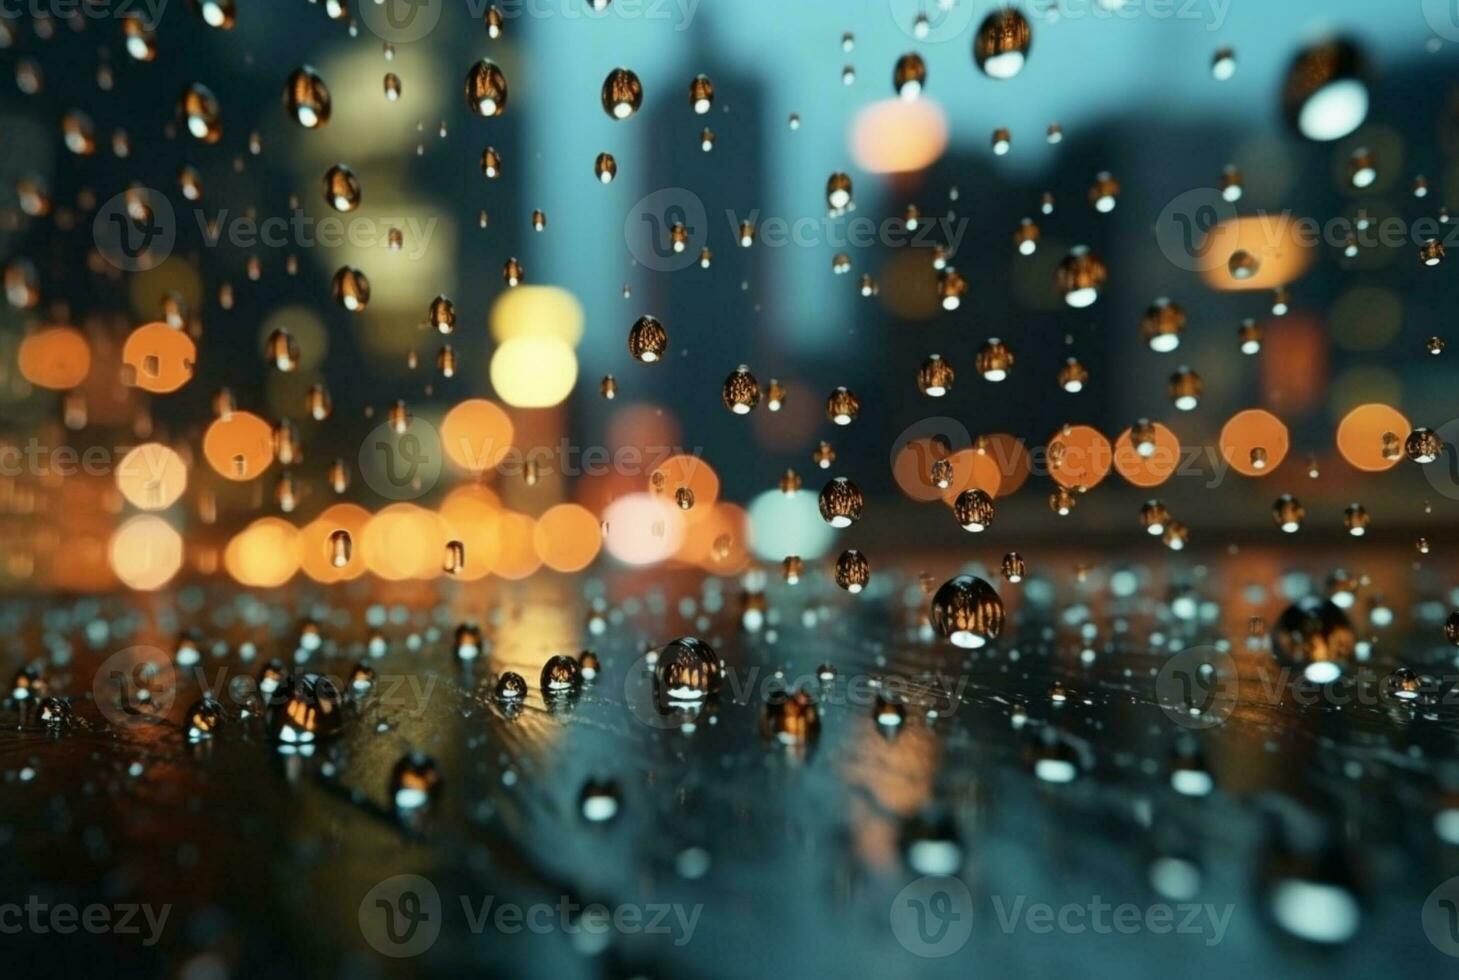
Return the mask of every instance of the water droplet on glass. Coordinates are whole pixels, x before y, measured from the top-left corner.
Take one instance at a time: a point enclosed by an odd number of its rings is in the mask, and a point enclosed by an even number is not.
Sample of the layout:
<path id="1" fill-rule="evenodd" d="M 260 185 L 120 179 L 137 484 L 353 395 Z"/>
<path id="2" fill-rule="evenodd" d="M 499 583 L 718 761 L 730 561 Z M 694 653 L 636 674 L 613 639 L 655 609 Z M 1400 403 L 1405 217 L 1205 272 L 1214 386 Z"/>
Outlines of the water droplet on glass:
<path id="1" fill-rule="evenodd" d="M 1031 47 L 1031 27 L 1021 12 L 1010 7 L 993 11 L 982 22 L 973 41 L 973 54 L 976 65 L 990 78 L 1006 80 L 1015 77 L 1023 68 Z"/>
<path id="2" fill-rule="evenodd" d="M 325 82 L 312 67 L 305 65 L 292 72 L 287 80 L 284 92 L 284 105 L 291 118 L 301 126 L 311 129 L 322 127 L 329 122 L 331 114 L 331 95 Z"/>
<path id="3" fill-rule="evenodd" d="M 931 619 L 936 629 L 956 646 L 967 649 L 979 649 L 997 637 L 1002 629 L 1004 618 L 1003 604 L 995 590 L 985 580 L 969 575 L 958 575 L 944 583 L 934 595 L 931 604 Z"/>
<path id="4" fill-rule="evenodd" d="M 642 84 L 636 74 L 627 68 L 619 67 L 612 70 L 605 79 L 602 87 L 601 100 L 604 111 L 612 118 L 618 120 L 628 119 L 637 112 L 641 106 L 643 98 Z"/>

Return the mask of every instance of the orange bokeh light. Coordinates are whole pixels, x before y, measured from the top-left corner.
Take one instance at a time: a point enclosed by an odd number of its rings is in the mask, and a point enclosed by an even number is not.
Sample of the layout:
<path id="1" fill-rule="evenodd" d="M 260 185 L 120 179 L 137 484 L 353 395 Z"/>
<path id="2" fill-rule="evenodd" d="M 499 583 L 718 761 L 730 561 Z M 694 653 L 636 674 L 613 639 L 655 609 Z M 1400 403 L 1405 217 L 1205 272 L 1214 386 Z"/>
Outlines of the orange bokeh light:
<path id="1" fill-rule="evenodd" d="M 1211 288 L 1226 291 L 1271 290 L 1293 282 L 1307 271 L 1314 259 L 1313 250 L 1299 238 L 1297 216 L 1273 214 L 1236 218 L 1223 222 L 1207 233 L 1201 248 L 1201 257 L 1205 259 L 1202 276 Z M 1237 279 L 1231 275 L 1227 259 L 1242 250 L 1261 262 L 1259 267 L 1245 278 Z"/>
<path id="2" fill-rule="evenodd" d="M 459 579 L 473 581 L 483 578 L 494 570 L 500 561 L 502 549 L 500 526 L 501 504 L 496 494 L 481 484 L 468 484 L 454 489 L 440 505 L 440 515 L 447 527 L 451 539 L 461 541 L 465 549 L 465 564 L 454 576 Z"/>
<path id="3" fill-rule="evenodd" d="M 300 531 L 300 550 L 302 570 L 313 580 L 327 584 L 355 579 L 364 574 L 366 567 L 363 550 L 359 545 L 371 516 L 365 508 L 353 503 L 340 503 L 327 508 Z M 333 561 L 332 535 L 339 530 L 347 531 L 354 545 L 348 562 L 341 566 L 336 566 Z"/>
<path id="4" fill-rule="evenodd" d="M 722 575 L 737 574 L 749 566 L 750 556 L 748 545 L 748 517 L 743 509 L 734 504 L 720 503 L 713 508 L 705 519 L 688 526 L 686 535 L 675 557 L 679 561 L 696 564 L 712 574 Z"/>
<path id="5" fill-rule="evenodd" d="M 299 570 L 301 541 L 299 532 L 294 526 L 279 518 L 266 517 L 258 519 L 230 540 L 224 554 L 224 566 L 228 573 L 242 585 L 260 588 L 271 588 L 285 584 Z"/>
<path id="6" fill-rule="evenodd" d="M 1243 475 L 1257 477 L 1265 476 L 1276 470 L 1284 459 L 1289 449 L 1288 428 L 1274 415 L 1262 409 L 1250 409 L 1237 413 L 1224 426 L 1219 438 L 1219 444 L 1223 457 L 1232 468 Z M 1264 450 L 1265 456 L 1261 466 L 1255 462 L 1256 450 Z"/>
<path id="7" fill-rule="evenodd" d="M 196 361 L 196 344 L 186 333 L 168 326 L 164 321 L 141 325 L 129 335 L 123 347 L 124 381 L 150 393 L 164 394 L 178 390 L 192 379 Z"/>
<path id="8" fill-rule="evenodd" d="M 411 579 L 429 580 L 442 574 L 447 535 L 445 522 L 435 513 L 410 503 L 398 503 L 386 507 L 370 519 L 357 546 L 362 549 L 367 569 L 381 578 L 392 581 Z"/>
<path id="9" fill-rule="evenodd" d="M 1004 479 L 997 462 L 993 455 L 972 448 L 956 451 L 948 457 L 953 473 L 951 482 L 947 488 L 938 491 L 944 502 L 951 504 L 964 490 L 976 488 L 983 490 L 991 496 L 997 496 Z"/>
<path id="10" fill-rule="evenodd" d="M 695 504 L 684 516 L 692 523 L 702 519 L 708 514 L 719 498 L 720 482 L 717 474 L 709 463 L 699 456 L 681 454 L 670 457 L 654 469 L 650 477 L 651 487 L 657 480 L 660 473 L 663 478 L 661 492 L 670 499 L 674 499 L 679 488 L 687 486 L 693 494 Z"/>
<path id="11" fill-rule="evenodd" d="M 596 557 L 602 546 L 600 524 L 592 512 L 577 504 L 566 503 L 552 507 L 539 517 L 534 532 L 534 544 L 538 558 L 551 569 L 562 572 L 575 572 L 587 567 Z"/>
<path id="12" fill-rule="evenodd" d="M 479 473 L 496 467 L 511 449 L 515 432 L 514 424 L 507 412 L 494 402 L 479 398 L 462 401 L 449 410 L 440 425 L 440 435 L 445 452 L 454 463 L 470 472 Z"/>
<path id="13" fill-rule="evenodd" d="M 942 491 L 933 480 L 931 468 L 940 455 L 930 437 L 919 437 L 905 442 L 899 447 L 891 465 L 894 480 L 903 493 L 913 500 L 925 502 L 937 499 L 942 495 Z"/>
<path id="14" fill-rule="evenodd" d="M 530 516 L 512 511 L 503 511 L 500 516 L 501 555 L 495 572 L 503 578 L 518 580 L 526 578 L 538 570 L 542 563 L 535 546 L 536 522 Z"/>
<path id="15" fill-rule="evenodd" d="M 33 385 L 46 389 L 61 390 L 75 388 L 85 380 L 91 368 L 91 353 L 90 344 L 81 332 L 71 327 L 60 326 L 41 329 L 27 335 L 21 341 L 17 355 L 18 367 L 22 376 Z"/>
<path id="16" fill-rule="evenodd" d="M 247 481 L 255 478 L 269 467 L 274 457 L 272 429 L 263 419 L 249 412 L 235 411 L 228 416 L 215 419 L 203 435 L 203 453 L 210 466 L 220 475 L 233 481 Z"/>
<path id="17" fill-rule="evenodd" d="M 1179 466 L 1181 449 L 1179 440 L 1171 430 L 1158 423 L 1154 423 L 1154 448 L 1149 456 L 1141 456 L 1135 447 L 1131 428 L 1127 428 L 1116 440 L 1114 447 L 1114 467 L 1121 476 L 1134 486 L 1147 488 L 1161 485 L 1173 475 Z"/>
<path id="18" fill-rule="evenodd" d="M 1392 453 L 1390 458 L 1384 456 L 1385 436 L 1391 435 L 1396 441 L 1396 446 L 1401 448 L 1411 430 L 1411 424 L 1403 414 L 1390 406 L 1378 403 L 1367 403 L 1354 408 L 1339 423 L 1336 436 L 1337 448 L 1347 462 L 1358 469 L 1370 472 L 1386 471 L 1396 465 L 1403 457 L 1401 451 Z"/>
<path id="19" fill-rule="evenodd" d="M 1094 428 L 1082 424 L 1063 427 L 1052 436 L 1048 445 L 1048 464 L 1051 477 L 1063 487 L 1091 489 L 1098 485 L 1109 472 L 1113 461 L 1113 450 L 1107 438 Z"/>
<path id="20" fill-rule="evenodd" d="M 1031 472 L 1031 458 L 1022 440 L 1012 435 L 1004 433 L 994 433 L 983 438 L 986 444 L 985 455 L 994 461 L 1000 476 L 1000 482 L 994 496 L 1009 497 L 1024 485 Z"/>

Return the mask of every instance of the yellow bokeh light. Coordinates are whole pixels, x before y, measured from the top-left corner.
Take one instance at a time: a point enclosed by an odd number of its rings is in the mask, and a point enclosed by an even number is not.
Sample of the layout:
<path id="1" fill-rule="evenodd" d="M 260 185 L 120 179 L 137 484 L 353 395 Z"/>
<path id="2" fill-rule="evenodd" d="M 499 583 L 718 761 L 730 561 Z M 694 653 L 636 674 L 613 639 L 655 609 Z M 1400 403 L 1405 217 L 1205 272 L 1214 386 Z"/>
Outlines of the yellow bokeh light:
<path id="1" fill-rule="evenodd" d="M 224 553 L 224 565 L 229 575 L 241 584 L 249 587 L 270 588 L 283 585 L 299 570 L 301 559 L 301 536 L 294 526 L 279 518 L 266 517 L 257 520 L 231 539 Z"/>
<path id="2" fill-rule="evenodd" d="M 390 505 L 370 519 L 358 546 L 362 548 L 366 565 L 373 574 L 388 580 L 431 579 L 443 574 L 443 559 L 447 540 L 445 524 L 437 514 L 410 503 Z"/>
<path id="3" fill-rule="evenodd" d="M 310 578 L 325 584 L 351 580 L 363 575 L 366 569 L 363 551 L 358 545 L 371 516 L 365 508 L 351 503 L 340 503 L 327 508 L 300 532 L 301 545 L 300 550 L 302 569 Z M 332 542 L 333 535 L 338 531 L 349 533 L 352 544 L 349 560 L 343 565 L 334 565 L 335 551 Z"/>
<path id="4" fill-rule="evenodd" d="M 858 114 L 851 128 L 850 140 L 853 157 L 862 169 L 875 173 L 895 173 L 922 170 L 934 163 L 944 152 L 948 139 L 948 129 L 945 114 L 935 102 L 925 97 L 916 100 L 886 99 L 867 106 Z"/>
<path id="5" fill-rule="evenodd" d="M 172 579 L 181 567 L 183 556 L 183 543 L 181 535 L 160 517 L 153 515 L 139 515 L 122 524 L 112 536 L 109 548 L 109 558 L 111 566 L 118 579 L 131 589 L 146 591 L 158 589 Z"/>
<path id="6" fill-rule="evenodd" d="M 483 578 L 497 567 L 502 553 L 502 539 L 500 526 L 501 504 L 495 493 L 481 484 L 470 484 L 455 488 L 441 504 L 440 513 L 451 539 L 461 541 L 465 550 L 465 565 L 453 576 L 461 580 L 472 581 Z"/>
<path id="7" fill-rule="evenodd" d="M 130 504 L 144 510 L 162 510 L 172 505 L 186 489 L 188 477 L 186 466 L 179 453 L 161 443 L 151 442 L 134 447 L 123 457 L 116 471 L 117 487 Z"/>
<path id="8" fill-rule="evenodd" d="M 490 365 L 490 379 L 497 393 L 507 404 L 522 408 L 541 408 L 554 406 L 566 399 L 576 382 L 578 367 L 573 348 L 561 339 L 536 337 L 516 337 L 503 342 L 493 354 Z"/>
<path id="9" fill-rule="evenodd" d="M 580 303 L 571 293 L 559 287 L 522 285 L 502 292 L 494 303 L 490 315 L 490 327 L 492 338 L 500 344 L 515 338 L 547 338 L 560 340 L 575 348 L 580 341 L 584 327 L 584 313 Z"/>
<path id="10" fill-rule="evenodd" d="M 1314 259 L 1314 251 L 1299 219 L 1291 215 L 1262 215 L 1232 219 L 1221 223 L 1208 232 L 1200 248 L 1199 256 L 1203 261 L 1202 275 L 1209 287 L 1224 291 L 1268 291 L 1293 282 L 1307 271 Z M 1228 262 L 1230 257 L 1239 252 L 1245 252 L 1259 261 L 1259 267 L 1243 278 L 1233 277 Z"/>

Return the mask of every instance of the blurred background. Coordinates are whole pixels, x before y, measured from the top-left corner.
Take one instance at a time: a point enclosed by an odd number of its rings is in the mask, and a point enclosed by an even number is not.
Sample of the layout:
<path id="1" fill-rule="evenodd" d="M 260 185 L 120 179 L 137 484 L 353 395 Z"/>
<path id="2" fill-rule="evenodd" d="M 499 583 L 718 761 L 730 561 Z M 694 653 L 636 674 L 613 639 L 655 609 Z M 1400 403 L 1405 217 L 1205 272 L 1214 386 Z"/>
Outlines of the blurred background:
<path id="1" fill-rule="evenodd" d="M 531 3 L 170 0 L 150 7 L 32 2 L 0 18 L 0 642 L 19 688 L 42 680 L 82 721 L 41 726 L 12 690 L 1 756 L 5 895 L 175 903 L 177 923 L 157 950 L 102 936 L 18 939 L 28 971 L 113 967 L 160 975 L 667 975 L 879 971 L 943 974 L 1086 971 L 1353 975 L 1448 962 L 1415 911 L 1455 864 L 1459 803 L 1452 704 L 1376 696 L 1413 693 L 1455 662 L 1441 626 L 1454 607 L 1455 457 L 1411 462 L 1411 429 L 1459 440 L 1450 304 L 1449 209 L 1459 204 L 1459 14 L 1422 0 L 1029 0 L 1027 64 L 1012 79 L 990 78 L 972 56 L 980 25 L 1003 7 L 979 0 L 839 3 L 535 0 Z M 337 740 L 313 755 L 251 744 L 261 719 L 230 720 L 240 737 L 184 739 L 200 691 L 185 677 L 152 726 L 117 724 L 104 668 L 133 649 L 251 681 L 265 658 L 428 685 L 411 710 L 361 697 Z M 691 631 L 763 677 L 905 678 L 924 697 L 946 673 L 967 685 L 941 714 L 914 700 L 903 728 L 827 696 L 821 744 L 766 751 L 762 690 L 723 699 L 682 731 L 634 716 L 628 700 L 645 651 Z M 450 932 L 426 957 L 398 962 L 373 953 L 360 902 L 396 874 L 428 874 L 448 904 L 458 895 L 705 903 L 697 946 Z M 984 912 L 962 957 L 927 958 L 887 928 L 911 876 L 944 877 L 952 867 L 978 897 L 1209 901 L 1237 908 L 1230 939 L 1213 952 L 1187 938 L 999 935 Z M 1267 622 L 1309 593 L 1351 609 L 1352 688 L 1373 700 L 1301 704 L 1260 685 Z M 931 632 L 928 586 L 1016 550 L 1029 562 L 1023 585 L 999 579 L 1009 627 L 997 649 L 955 652 Z M 1162 712 L 1147 683 L 1181 648 L 1233 650 L 1247 685 L 1232 725 L 1193 733 Z M 567 712 L 532 694 L 518 715 L 491 699 L 497 670 L 515 669 L 535 688 L 548 656 L 593 646 L 604 673 Z M 392 810 L 400 759 L 429 750 L 448 786 L 422 827 Z M 816 501 L 831 476 L 851 477 L 866 496 L 866 518 L 833 535 Z M 484 57 L 508 80 L 505 111 L 483 118 L 462 97 L 469 70 Z M 1092 306 L 1067 302 L 1058 272 L 1083 245 L 1108 273 Z M 992 533 L 965 535 L 948 505 L 973 486 L 997 498 Z M 857 597 L 832 586 L 828 562 L 848 546 L 870 556 L 873 583 Z M 626 120 L 604 111 L 603 82 L 618 65 L 636 73 L 643 101 Z M 1157 303 L 1164 296 L 1184 311 L 1178 347 L 1155 350 L 1141 326 Z M 635 360 L 629 329 L 650 315 L 668 331 L 661 363 Z M 743 416 L 725 408 L 726 378 L 742 363 L 755 375 L 760 402 Z M 918 370 L 935 353 L 957 374 L 943 398 L 919 391 Z M 1188 531 L 1147 535 L 1140 508 L 1153 497 Z M 861 405 L 847 426 L 827 419 L 827 397 L 844 385 Z M 926 73 L 916 93 L 894 84 L 894 65 L 915 51 Z M 978 367 L 995 337 L 1014 358 L 1001 382 Z M 1282 493 L 1306 507 L 1295 535 L 1272 520 Z M 118 245 L 129 222 L 161 236 L 143 255 Z M 853 208 L 828 217 L 828 181 L 848 177 Z M 471 624 L 490 667 L 460 656 L 457 628 Z M 585 809 L 621 799 L 618 822 L 589 828 Z M 689 86 L 700 73 L 714 85 L 708 112 L 695 113 Z M 801 556 L 806 581 L 781 587 L 774 564 Z M 1133 450 L 1147 420 L 1157 452 Z"/>
<path id="2" fill-rule="evenodd" d="M 871 501 L 855 543 L 862 548 L 947 548 L 958 531 L 934 499 L 976 482 L 1000 496 L 1000 522 L 1021 541 L 1070 534 L 1129 537 L 1152 483 L 1198 542 L 1271 533 L 1270 503 L 1282 492 L 1299 494 L 1313 520 L 1304 541 L 1342 542 L 1342 508 L 1361 500 L 1378 538 L 1406 544 L 1453 522 L 1453 508 L 1381 441 L 1454 416 L 1451 356 L 1431 356 L 1428 338 L 1445 336 L 1446 268 L 1423 265 L 1407 223 L 1439 219 L 1454 192 L 1453 53 L 1418 0 L 1379 11 L 1361 2 L 1026 5 L 1033 38 L 1026 69 L 1006 82 L 977 71 L 969 47 L 991 4 L 873 3 L 836 11 L 665 2 L 594 10 L 563 1 L 500 7 L 500 37 L 488 36 L 484 4 L 425 5 L 440 19 L 421 39 L 390 45 L 356 9 L 302 2 L 265 14 L 224 4 L 165 4 L 155 31 L 132 36 L 116 10 L 6 19 L 3 56 L 17 82 L 3 97 L 6 287 L 0 384 L 6 445 L 110 454 L 108 463 L 62 478 L 63 463 L 9 467 L 3 481 L 7 585 L 89 590 L 162 584 L 185 570 L 271 586 L 291 577 L 439 576 L 435 556 L 381 557 L 423 540 L 494 538 L 468 550 L 472 575 L 522 576 L 593 560 L 536 528 L 551 507 L 565 529 L 586 527 L 623 499 L 607 550 L 634 563 L 673 560 L 733 573 L 755 557 L 819 556 L 830 544 L 813 511 L 822 439 Z M 359 451 L 397 403 L 438 431 L 465 399 L 446 436 L 540 455 L 537 469 L 453 458 L 427 488 L 383 495 L 357 474 Z M 1304 140 L 1282 116 L 1283 85 L 1299 52 L 1334 35 L 1351 39 L 1362 56 L 1372 107 L 1355 133 L 1329 143 Z M 1184 267 L 1161 252 L 1157 225 L 1184 194 L 1216 187 L 1234 166 L 1261 270 L 1250 279 Z M 1056 485 L 1038 459 L 1067 423 L 1097 451 L 1140 419 L 1163 425 L 1183 464 L 1063 479 L 1090 489 L 1070 516 L 1053 520 L 1047 498 Z M 92 213 L 127 188 L 158 190 L 175 209 L 176 246 L 155 269 L 124 275 L 98 253 Z M 260 455 L 241 480 L 223 476 L 203 445 L 225 387 L 239 410 L 297 434 L 298 458 Z M 195 362 L 165 394 L 123 383 L 127 341 L 141 324 L 169 320 L 196 345 Z M 1001 474 L 969 462 L 945 494 L 929 493 L 925 475 L 891 465 L 910 428 L 995 452 Z M 1267 214 L 1314 220 L 1401 219 L 1398 244 L 1292 246 Z M 703 206 L 686 255 L 644 266 L 643 235 L 665 194 Z M 1061 302 L 1055 269 L 1075 244 L 1093 248 L 1110 273 L 1098 304 L 1079 310 Z M 1226 456 L 1247 462 L 1253 437 L 1224 427 L 1244 409 L 1270 411 L 1289 442 L 1254 479 L 1230 472 Z M 720 404 L 723 380 L 739 363 L 785 387 L 784 408 L 735 417 Z M 698 455 L 698 503 L 683 515 L 652 500 L 651 471 L 672 454 Z M 498 63 L 511 85 L 508 110 L 484 120 L 461 100 L 464 71 L 480 56 Z M 307 63 L 333 97 L 328 125 L 300 127 L 281 104 L 286 78 Z M 1155 354 L 1140 336 L 1141 318 L 1159 296 L 1177 301 L 1188 319 L 1178 351 Z M 337 571 L 318 546 L 331 525 L 362 532 L 393 499 L 397 519 Z M 181 93 L 196 81 L 217 96 L 219 139 L 200 142 L 178 124 Z M 602 80 L 618 64 L 636 71 L 645 95 L 635 117 L 615 121 L 600 104 Z M 333 217 L 401 229 L 404 241 L 320 244 L 307 222 Z M 635 363 L 624 341 L 642 314 L 658 316 L 671 338 L 664 364 Z M 357 210 L 337 215 L 318 190 L 335 163 L 352 168 L 363 194 Z M 369 306 L 351 313 L 330 299 L 330 279 L 345 265 L 369 277 Z M 1007 382 L 981 380 L 973 359 L 989 338 L 1002 339 L 1017 359 Z M 957 371 L 957 385 L 941 400 L 920 395 L 915 372 L 935 352 Z M 920 99 L 897 99 L 891 66 L 914 50 L 926 65 Z M 845 429 L 826 422 L 823 400 L 838 385 L 857 393 L 863 415 Z M 1166 391 L 1172 373 L 1186 366 L 1204 382 L 1198 407 L 1179 412 Z M 302 229 L 269 244 L 237 240 L 238 222 L 276 218 Z M 824 186 L 835 171 L 852 178 L 854 211 L 828 219 Z M 958 309 L 942 308 L 936 257 L 967 283 Z M 141 444 L 149 476 L 130 488 L 117 448 Z M 137 337 L 133 356 L 184 357 L 163 333 Z M 437 294 L 453 301 L 457 329 L 442 337 L 427 321 Z M 269 361 L 269 338 L 282 328 L 298 355 L 286 372 Z M 710 112 L 692 112 L 687 85 L 700 72 L 714 82 Z M 1078 394 L 1065 391 L 1058 372 L 1074 356 L 1089 375 Z M 1249 318 L 1262 336 L 1259 353 L 1241 355 L 1236 331 Z M 1101 172 L 1118 188 L 1113 211 L 1092 207 Z M 738 223 L 783 228 L 742 249 Z M 1023 218 L 1040 232 L 1031 255 L 1014 245 Z M 790 468 L 807 490 L 789 499 L 775 489 Z M 311 415 L 313 385 L 333 403 L 326 420 Z M 617 161 L 610 185 L 594 174 L 600 152 Z M 595 468 L 572 459 L 592 446 L 611 462 Z M 219 446 L 258 435 L 257 427 L 233 426 Z M 915 238 L 900 225 L 912 207 L 926 225 Z M 524 269 L 524 289 L 502 279 L 510 259 Z M 489 146 L 501 166 L 488 180 L 480 159 Z M 445 344 L 455 353 L 451 378 L 438 367 Z M 1355 153 L 1374 164 L 1355 187 Z M 994 130 L 1010 134 L 1008 152 L 993 152 Z M 844 240 L 854 221 L 872 238 Z M 487 509 L 504 519 L 478 532 Z"/>

